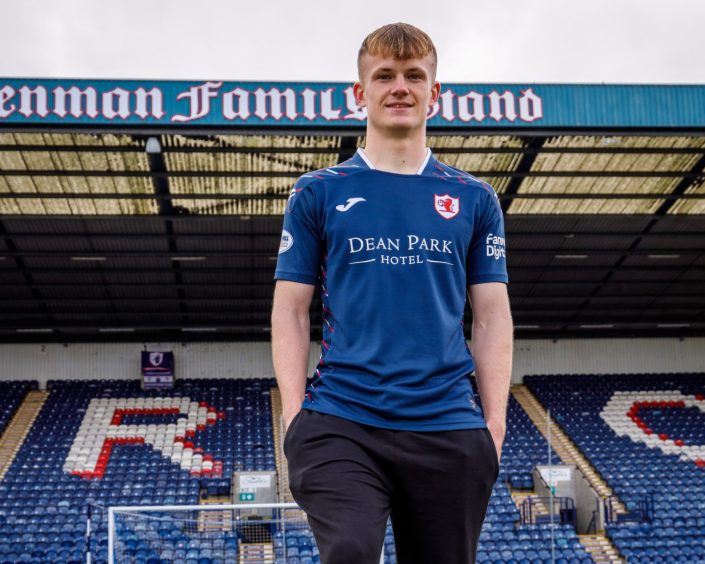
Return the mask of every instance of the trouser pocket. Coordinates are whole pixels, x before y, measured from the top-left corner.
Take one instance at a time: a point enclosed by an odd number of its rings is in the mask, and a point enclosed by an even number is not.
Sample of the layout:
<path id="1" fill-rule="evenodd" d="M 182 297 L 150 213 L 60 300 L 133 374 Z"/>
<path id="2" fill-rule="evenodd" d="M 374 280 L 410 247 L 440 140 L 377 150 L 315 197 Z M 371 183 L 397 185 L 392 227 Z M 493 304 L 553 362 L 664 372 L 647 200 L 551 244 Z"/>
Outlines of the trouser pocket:
<path id="1" fill-rule="evenodd" d="M 295 416 L 290 423 L 285 433 L 283 443 L 283 449 L 286 456 L 288 449 L 292 437 L 294 428 L 297 422 L 300 418 L 304 410 L 302 408 Z"/>
<path id="2" fill-rule="evenodd" d="M 492 436 L 489 429 L 485 428 L 484 430 L 487 441 L 489 444 L 489 450 L 491 453 L 491 457 L 494 463 L 495 471 L 495 482 L 499 475 L 499 458 L 495 444 Z"/>

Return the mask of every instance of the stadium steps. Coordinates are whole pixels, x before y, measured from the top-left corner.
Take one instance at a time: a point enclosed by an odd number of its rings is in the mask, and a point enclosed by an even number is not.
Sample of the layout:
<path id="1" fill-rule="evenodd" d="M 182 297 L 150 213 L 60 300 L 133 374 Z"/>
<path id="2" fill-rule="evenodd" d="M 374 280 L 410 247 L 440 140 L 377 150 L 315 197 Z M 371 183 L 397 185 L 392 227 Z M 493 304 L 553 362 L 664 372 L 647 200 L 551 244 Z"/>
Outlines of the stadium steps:
<path id="1" fill-rule="evenodd" d="M 626 560 L 619 556 L 618 552 L 611 542 L 606 536 L 599 534 L 579 534 L 578 537 L 582 545 L 596 563 L 622 563 Z"/>
<path id="2" fill-rule="evenodd" d="M 233 503 L 232 497 L 228 496 L 205 496 L 200 498 L 199 504 L 204 505 L 227 504 Z"/>
<path id="3" fill-rule="evenodd" d="M 603 501 L 607 500 L 614 513 L 626 513 L 626 508 L 596 470 L 582 454 L 577 447 L 562 429 L 558 425 L 552 417 L 550 423 L 552 446 L 560 458 L 563 464 L 573 464 L 579 469 Z M 525 385 L 514 385 L 510 388 L 512 394 L 544 437 L 548 436 L 546 425 L 547 411 Z"/>
<path id="4" fill-rule="evenodd" d="M 280 393 L 278 388 L 272 388 L 270 391 L 270 396 L 272 411 L 272 426 L 274 438 L 274 445 L 278 484 L 279 498 L 281 502 L 295 502 L 290 490 L 289 485 L 288 467 L 285 458 L 283 450 L 282 406 Z M 286 509 L 282 511 L 282 518 L 287 520 L 298 521 L 305 520 L 305 513 L 298 509 Z"/>
<path id="5" fill-rule="evenodd" d="M 274 549 L 272 543 L 240 543 L 239 556 L 238 564 L 274 564 L 275 558 Z"/>
<path id="6" fill-rule="evenodd" d="M 40 411 L 50 393 L 43 391 L 29 391 L 0 438 L 0 480 L 4 479 L 5 475 L 15 458 Z"/>
<path id="7" fill-rule="evenodd" d="M 214 531 L 232 531 L 234 522 L 232 510 L 208 510 L 206 511 L 200 511 L 198 515 L 198 528 L 199 532 Z M 232 499 L 227 496 L 209 496 L 200 498 L 199 504 L 204 506 L 222 504 L 228 504 L 232 503 Z"/>
<path id="8" fill-rule="evenodd" d="M 203 511 L 199 511 L 198 518 L 198 532 L 204 532 L 222 531 L 227 532 L 233 530 L 233 510 L 205 510 Z"/>
<path id="9" fill-rule="evenodd" d="M 523 510 L 522 508 L 528 499 L 533 499 L 532 518 L 533 516 L 532 523 L 535 522 L 537 516 L 548 516 L 549 514 L 547 508 L 543 502 L 538 499 L 538 495 L 534 491 L 516 490 L 510 490 L 510 494 L 512 499 L 522 515 L 523 517 Z"/>

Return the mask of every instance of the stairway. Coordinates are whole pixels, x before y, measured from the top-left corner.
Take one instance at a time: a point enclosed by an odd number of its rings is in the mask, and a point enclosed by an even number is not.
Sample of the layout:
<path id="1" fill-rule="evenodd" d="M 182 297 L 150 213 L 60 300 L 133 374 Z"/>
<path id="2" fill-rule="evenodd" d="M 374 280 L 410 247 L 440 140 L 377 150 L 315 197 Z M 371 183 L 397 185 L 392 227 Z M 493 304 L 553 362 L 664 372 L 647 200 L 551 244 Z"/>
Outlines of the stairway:
<path id="1" fill-rule="evenodd" d="M 532 501 L 532 515 L 531 524 L 536 523 L 536 516 L 547 517 L 549 514 L 546 505 L 539 499 L 537 494 L 532 491 L 510 490 L 510 494 L 515 504 L 519 510 L 524 519 L 525 504 L 530 498 Z"/>
<path id="2" fill-rule="evenodd" d="M 589 554 L 595 563 L 610 563 L 614 562 L 621 563 L 626 561 L 618 553 L 610 541 L 606 536 L 599 534 L 587 534 L 585 535 L 578 535 L 579 540 Z"/>
<path id="3" fill-rule="evenodd" d="M 239 552 L 239 564 L 274 564 L 275 559 L 273 547 L 271 543 L 240 543 Z"/>
<path id="4" fill-rule="evenodd" d="M 278 388 L 271 388 L 270 395 L 272 414 L 272 424 L 274 439 L 275 460 L 277 472 L 279 497 L 282 502 L 294 501 L 288 485 L 288 471 L 283 450 L 283 444 L 284 432 L 282 418 L 282 406 L 280 393 Z"/>
<path id="5" fill-rule="evenodd" d="M 23 443 L 41 409 L 48 397 L 49 393 L 44 391 L 29 391 L 0 438 L 0 481 L 4 478 L 16 455 Z"/>
<path id="6" fill-rule="evenodd" d="M 279 500 L 282 502 L 295 502 L 289 488 L 288 466 L 286 463 L 283 447 L 284 432 L 282 418 L 282 406 L 280 393 L 278 388 L 272 388 L 270 391 L 270 396 L 272 412 L 272 425 L 274 437 L 274 445 L 278 484 Z M 283 520 L 292 521 L 305 521 L 305 514 L 302 510 L 296 509 L 286 509 L 282 511 Z"/>
<path id="7" fill-rule="evenodd" d="M 609 500 L 613 513 L 626 513 L 625 507 L 591 464 L 582 454 L 577 447 L 562 429 L 555 422 L 552 417 L 550 423 L 551 440 L 552 446 L 563 464 L 571 464 L 575 465 L 603 501 Z M 525 385 L 513 385 L 510 390 L 512 394 L 544 437 L 548 438 L 547 423 L 547 412 Z"/>
<path id="8" fill-rule="evenodd" d="M 234 525 L 233 510 L 205 510 L 208 505 L 230 504 L 233 501 L 227 496 L 213 496 L 209 497 L 201 497 L 199 504 L 204 506 L 204 510 L 198 512 L 198 532 L 221 531 L 225 532 L 233 530 Z"/>

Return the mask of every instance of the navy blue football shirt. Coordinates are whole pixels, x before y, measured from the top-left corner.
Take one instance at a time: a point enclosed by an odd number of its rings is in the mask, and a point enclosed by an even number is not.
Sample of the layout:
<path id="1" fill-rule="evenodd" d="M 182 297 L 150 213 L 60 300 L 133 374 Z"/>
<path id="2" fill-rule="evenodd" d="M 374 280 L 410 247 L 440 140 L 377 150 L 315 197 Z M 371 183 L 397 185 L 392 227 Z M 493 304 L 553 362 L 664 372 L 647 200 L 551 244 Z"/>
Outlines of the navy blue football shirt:
<path id="1" fill-rule="evenodd" d="M 319 286 L 323 310 L 323 336 L 320 359 L 307 387 L 303 407 L 373 426 L 391 429 L 429 431 L 486 427 L 480 408 L 475 402 L 468 377 L 475 368 L 464 337 L 463 317 L 468 285 L 491 282 L 507 282 L 504 227 L 500 204 L 492 187 L 468 174 L 437 161 L 428 149 L 426 159 L 416 176 L 375 170 L 360 149 L 351 159 L 337 166 L 302 175 L 293 187 L 286 209 L 275 278 Z"/>

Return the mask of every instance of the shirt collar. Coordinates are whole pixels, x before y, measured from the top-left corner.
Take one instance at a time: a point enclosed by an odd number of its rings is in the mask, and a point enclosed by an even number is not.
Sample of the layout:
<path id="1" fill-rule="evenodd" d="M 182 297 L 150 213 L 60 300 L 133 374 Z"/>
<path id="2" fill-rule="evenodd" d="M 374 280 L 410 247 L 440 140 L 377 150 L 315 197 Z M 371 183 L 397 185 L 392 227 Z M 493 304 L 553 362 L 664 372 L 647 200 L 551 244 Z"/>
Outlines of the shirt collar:
<path id="1" fill-rule="evenodd" d="M 435 159 L 430 148 L 426 148 L 426 155 L 424 160 L 415 175 L 429 175 L 434 165 Z M 364 151 L 359 147 L 351 160 L 354 164 L 371 170 L 375 170 L 374 166 L 364 153 Z"/>

